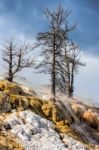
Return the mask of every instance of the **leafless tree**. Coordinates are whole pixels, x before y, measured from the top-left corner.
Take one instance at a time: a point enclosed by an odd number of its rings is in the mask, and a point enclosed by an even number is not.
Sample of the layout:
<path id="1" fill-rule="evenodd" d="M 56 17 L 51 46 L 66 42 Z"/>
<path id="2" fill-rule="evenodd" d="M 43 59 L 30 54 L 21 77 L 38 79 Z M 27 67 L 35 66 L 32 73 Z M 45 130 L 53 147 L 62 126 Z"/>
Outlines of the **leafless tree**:
<path id="1" fill-rule="evenodd" d="M 51 75 L 51 91 L 53 96 L 55 97 L 56 93 L 56 90 L 58 86 L 59 82 L 58 81 L 58 77 L 60 73 L 61 75 L 61 69 L 60 71 L 61 66 L 60 57 L 61 59 L 62 47 L 63 49 L 65 45 L 64 38 L 66 41 L 67 37 L 67 32 L 68 32 L 73 28 L 71 28 L 67 30 L 67 22 L 66 22 L 68 17 L 70 13 L 70 11 L 68 10 L 65 11 L 60 5 L 59 6 L 56 10 L 52 11 L 51 11 L 48 9 L 46 9 L 45 14 L 48 20 L 49 24 L 49 31 L 47 32 L 42 33 L 38 33 L 38 34 L 37 38 L 39 42 L 40 42 L 42 47 L 41 50 L 40 56 L 42 56 L 42 60 L 40 62 L 37 66 L 36 68 L 41 69 L 37 72 L 43 73 L 47 73 Z"/>
<path id="2" fill-rule="evenodd" d="M 17 43 L 13 40 L 7 40 L 9 41 L 5 41 L 4 45 L 3 43 L 2 54 L 3 52 L 2 58 L 5 63 L 7 67 L 7 80 L 11 82 L 12 82 L 15 77 L 17 74 L 19 72 L 25 68 L 32 68 L 34 65 L 34 61 L 35 63 L 33 56 L 34 55 L 31 55 L 33 47 L 29 44 L 23 43 L 25 44 L 15 44 Z"/>
<path id="3" fill-rule="evenodd" d="M 61 71 L 62 69 L 61 73 L 62 72 L 60 77 L 59 79 L 61 83 L 60 86 L 60 91 L 64 93 L 70 97 L 73 97 L 74 87 L 74 78 L 75 72 L 76 74 L 79 67 L 80 66 L 85 66 L 85 64 L 80 61 L 81 51 L 79 47 L 73 42 L 70 44 L 66 45 L 66 49 L 64 49 L 64 51 L 62 59 L 62 67 Z"/>

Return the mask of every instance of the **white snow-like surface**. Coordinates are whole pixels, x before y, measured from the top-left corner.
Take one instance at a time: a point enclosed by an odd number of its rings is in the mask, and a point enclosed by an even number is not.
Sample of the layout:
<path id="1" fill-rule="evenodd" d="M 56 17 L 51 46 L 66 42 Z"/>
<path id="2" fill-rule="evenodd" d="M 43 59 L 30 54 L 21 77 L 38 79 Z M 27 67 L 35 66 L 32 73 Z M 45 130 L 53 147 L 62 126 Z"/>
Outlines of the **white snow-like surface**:
<path id="1" fill-rule="evenodd" d="M 13 133 L 19 140 L 19 142 L 23 144 L 25 149 L 26 150 L 68 150 L 65 146 L 65 145 L 61 140 L 58 134 L 54 129 L 55 128 L 53 123 L 50 121 L 39 116 L 32 112 L 28 110 L 27 111 L 23 111 L 19 112 L 19 117 L 16 117 L 16 113 L 14 111 L 13 115 L 6 119 L 5 121 L 6 127 L 8 123 L 9 126 L 10 124 L 11 129 L 11 133 Z"/>
<path id="2" fill-rule="evenodd" d="M 55 127 L 53 123 L 50 121 L 46 119 L 45 119 L 29 110 L 25 110 L 27 111 L 20 111 L 18 115 L 18 117 L 16 112 L 13 112 L 11 116 L 6 119 L 5 118 L 4 124 L 5 122 L 5 127 L 9 128 L 10 129 L 9 132 L 13 133 L 18 140 L 18 142 L 22 143 L 23 147 L 24 145 L 25 150 L 71 150 L 69 149 L 76 150 L 86 150 L 86 148 L 79 142 L 75 140 L 74 139 L 67 136 L 65 136 L 63 142 L 60 138 L 59 134 L 55 131 Z"/>
<path id="3" fill-rule="evenodd" d="M 67 144 L 69 149 L 74 150 L 87 150 L 87 148 L 85 148 L 85 146 L 78 141 L 74 139 L 73 138 L 68 136 L 69 135 L 64 135 L 63 141 Z"/>

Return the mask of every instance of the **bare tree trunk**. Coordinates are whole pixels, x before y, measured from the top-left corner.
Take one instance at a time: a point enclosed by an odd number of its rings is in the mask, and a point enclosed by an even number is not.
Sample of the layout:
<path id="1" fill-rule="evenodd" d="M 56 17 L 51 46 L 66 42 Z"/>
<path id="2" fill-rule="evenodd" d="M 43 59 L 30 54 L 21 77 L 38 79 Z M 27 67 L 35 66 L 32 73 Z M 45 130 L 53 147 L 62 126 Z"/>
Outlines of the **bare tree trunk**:
<path id="1" fill-rule="evenodd" d="M 74 86 L 74 64 L 72 64 L 71 79 L 70 92 L 69 97 L 73 97 L 73 93 L 74 89 L 73 84 Z"/>
<path id="2" fill-rule="evenodd" d="M 66 89 L 68 97 L 70 97 L 70 73 L 69 60 L 67 60 L 67 81 L 68 79 L 67 84 L 67 89 Z"/>
<path id="3" fill-rule="evenodd" d="M 12 82 L 13 80 L 13 78 L 12 67 L 13 69 L 12 65 L 12 61 L 13 57 L 12 52 L 12 44 L 10 42 L 11 46 L 10 44 L 10 49 L 9 62 L 10 60 L 9 65 L 9 71 L 8 75 L 9 73 L 8 80 L 8 81 Z"/>
<path id="4" fill-rule="evenodd" d="M 52 66 L 52 90 L 51 91 L 54 98 L 56 95 L 56 78 L 55 65 L 56 60 L 55 59 L 55 33 L 53 36 L 53 53 Z"/>

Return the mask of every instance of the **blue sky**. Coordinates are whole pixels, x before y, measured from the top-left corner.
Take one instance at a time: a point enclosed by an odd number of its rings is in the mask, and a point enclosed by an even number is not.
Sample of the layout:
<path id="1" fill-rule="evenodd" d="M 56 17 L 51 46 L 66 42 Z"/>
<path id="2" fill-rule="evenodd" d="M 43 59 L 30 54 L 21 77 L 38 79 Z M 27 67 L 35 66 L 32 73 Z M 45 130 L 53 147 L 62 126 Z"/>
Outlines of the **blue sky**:
<path id="1" fill-rule="evenodd" d="M 91 79 L 89 80 L 90 79 L 85 77 L 89 75 L 90 76 L 89 72 L 85 73 L 87 75 L 82 77 L 82 72 L 78 75 L 78 79 L 76 79 L 76 83 L 81 85 L 79 86 L 76 85 L 76 90 L 78 86 L 81 90 L 78 89 L 79 93 L 81 93 L 81 96 L 86 95 L 96 99 L 99 98 L 98 93 L 97 93 L 93 90 L 94 91 L 93 96 L 89 89 L 89 86 L 85 84 L 84 88 L 83 82 L 86 81 L 88 79 L 88 82 L 91 82 L 94 84 L 94 89 L 99 89 L 98 82 L 99 84 L 98 74 L 99 76 L 99 71 L 98 67 L 94 72 L 93 68 L 97 66 L 99 63 L 98 64 L 99 52 L 99 0 L 60 0 L 60 3 L 63 5 L 64 9 L 68 9 L 71 10 L 71 14 L 69 18 L 68 19 L 69 24 L 74 25 L 72 24 L 77 24 L 77 28 L 70 34 L 70 37 L 75 41 L 82 47 L 83 51 L 85 57 L 83 57 L 84 61 L 88 63 L 92 66 L 93 66 L 95 62 L 95 66 L 91 69 L 88 68 L 89 64 L 87 65 L 85 70 L 91 70 L 91 75 L 93 75 L 92 78 L 95 76 L 95 82 L 91 81 Z M 18 38 L 19 39 L 30 40 L 30 41 L 34 40 L 37 33 L 42 31 L 46 31 L 48 29 L 48 25 L 45 15 L 44 17 L 44 12 L 45 8 L 52 8 L 50 9 L 56 8 L 56 7 L 59 2 L 59 0 L 0 0 L 0 40 L 1 42 L 5 39 L 9 38 L 13 36 Z M 78 81 L 79 78 L 82 78 L 82 82 L 80 84 Z M 92 85 L 91 90 L 93 89 L 93 85 Z M 84 92 L 85 89 L 87 90 Z"/>
<path id="2" fill-rule="evenodd" d="M 59 0 L 11 0 L 0 0 L 0 21 L 1 19 L 0 28 L 0 36 L 2 39 L 11 36 L 17 32 L 27 37 L 32 38 L 36 35 L 37 32 L 47 30 L 48 26 L 47 21 L 43 13 L 45 8 L 49 7 L 50 9 L 55 8 L 59 1 Z M 71 34 L 71 37 L 79 43 L 86 51 L 95 55 L 99 54 L 99 49 L 98 51 L 99 45 L 99 40 L 98 42 L 99 36 L 99 29 L 98 31 L 99 23 L 99 18 L 98 20 L 99 14 L 99 1 L 97 0 L 60 0 L 65 9 L 69 9 L 73 11 L 72 12 L 69 18 L 69 23 L 73 24 L 77 23 L 77 27 L 75 31 Z"/>

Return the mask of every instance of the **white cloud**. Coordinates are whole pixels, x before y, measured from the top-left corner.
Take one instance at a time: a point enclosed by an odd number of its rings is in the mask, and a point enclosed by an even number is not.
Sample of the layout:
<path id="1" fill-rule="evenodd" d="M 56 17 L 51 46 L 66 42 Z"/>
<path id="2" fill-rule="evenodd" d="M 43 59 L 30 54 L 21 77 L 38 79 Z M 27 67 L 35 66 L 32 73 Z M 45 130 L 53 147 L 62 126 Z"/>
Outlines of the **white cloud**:
<path id="1" fill-rule="evenodd" d="M 76 74 L 75 85 L 75 94 L 80 96 L 83 97 L 91 99 L 93 99 L 91 100 L 99 103 L 98 99 L 99 101 L 99 58 L 93 56 L 85 55 L 84 54 L 83 59 L 86 63 L 86 66 L 85 67 L 81 67 L 79 70 L 79 74 L 77 76 Z"/>

